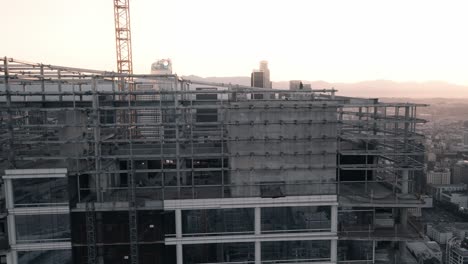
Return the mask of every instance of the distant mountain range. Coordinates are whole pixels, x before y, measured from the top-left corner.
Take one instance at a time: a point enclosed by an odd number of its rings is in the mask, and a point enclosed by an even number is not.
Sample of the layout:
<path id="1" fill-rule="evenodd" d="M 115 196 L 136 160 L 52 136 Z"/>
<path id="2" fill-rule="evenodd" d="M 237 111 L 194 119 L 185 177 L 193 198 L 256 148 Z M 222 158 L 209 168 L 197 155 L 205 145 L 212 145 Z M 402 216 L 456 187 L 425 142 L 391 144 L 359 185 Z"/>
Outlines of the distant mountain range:
<path id="1" fill-rule="evenodd" d="M 331 83 L 323 81 L 305 81 L 304 79 L 303 83 L 310 83 L 313 89 L 326 89 L 333 88 L 338 89 L 338 95 L 370 98 L 377 97 L 394 97 L 417 98 L 468 98 L 468 86 L 463 86 L 440 81 L 418 82 L 398 82 L 386 80 L 381 80 L 365 81 L 354 83 Z M 212 82 L 237 84 L 242 85 L 250 85 L 250 77 L 202 77 L 191 75 L 182 77 L 186 79 Z M 281 81 L 279 82 L 273 82 L 273 88 L 278 89 L 289 89 L 289 81 Z"/>

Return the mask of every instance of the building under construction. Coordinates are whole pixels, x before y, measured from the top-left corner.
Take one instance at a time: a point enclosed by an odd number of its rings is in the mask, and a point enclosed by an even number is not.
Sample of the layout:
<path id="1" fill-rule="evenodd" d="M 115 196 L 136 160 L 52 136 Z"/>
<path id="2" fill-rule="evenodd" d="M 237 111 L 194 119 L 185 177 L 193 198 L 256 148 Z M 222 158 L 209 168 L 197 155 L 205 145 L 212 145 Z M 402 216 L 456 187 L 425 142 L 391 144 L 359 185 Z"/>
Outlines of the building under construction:
<path id="1" fill-rule="evenodd" d="M 404 241 L 419 240 L 421 232 L 408 215 L 408 209 L 425 207 L 426 203 L 420 193 L 420 172 L 423 168 L 423 136 L 416 132 L 417 125 L 425 121 L 417 118 L 417 108 L 423 105 L 382 103 L 377 99 L 364 99 L 338 96 L 335 90 L 279 90 L 185 80 L 173 74 L 124 74 L 24 62 L 2 57 L 0 67 L 0 168 L 4 193 L 4 221 L 3 253 L 8 263 L 74 263 L 78 264 L 139 263 L 256 263 L 392 263 L 405 260 Z"/>

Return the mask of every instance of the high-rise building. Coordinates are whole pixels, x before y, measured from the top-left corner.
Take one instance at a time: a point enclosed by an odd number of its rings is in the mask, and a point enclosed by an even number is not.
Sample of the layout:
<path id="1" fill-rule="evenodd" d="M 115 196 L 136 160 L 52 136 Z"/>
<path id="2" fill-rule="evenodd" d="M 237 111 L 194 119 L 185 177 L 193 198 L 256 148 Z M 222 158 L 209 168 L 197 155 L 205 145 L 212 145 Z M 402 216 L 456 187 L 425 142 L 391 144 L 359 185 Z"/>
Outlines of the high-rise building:
<path id="1" fill-rule="evenodd" d="M 115 90 L 118 74 L 20 62 L 2 58 L 0 72 L 0 145 L 0 169 L 7 199 L 2 221 L 7 223 L 8 243 L 0 247 L 11 264 L 35 264 L 184 263 L 299 263 L 376 262 L 375 251 L 397 257 L 399 248 L 404 250 L 405 241 L 422 239 L 416 225 L 409 224 L 408 209 L 428 206 L 415 192 L 416 172 L 424 170 L 422 159 L 424 153 L 415 130 L 420 119 L 415 118 L 417 104 L 381 103 L 376 99 L 334 97 L 334 90 L 311 90 L 315 97 L 298 97 L 293 100 L 282 99 L 277 95 L 285 90 L 263 89 L 268 101 L 246 96 L 259 90 L 254 87 L 242 87 L 184 80 L 175 75 L 155 76 L 136 79 L 139 84 L 171 85 L 169 89 Z M 155 137 L 145 131 L 155 123 L 138 119 L 140 113 L 161 117 L 159 124 L 165 136 Z M 127 116 L 124 121 L 109 117 Z M 45 72 L 49 79 L 40 78 Z M 292 94 L 305 91 L 286 91 Z"/>
<path id="2" fill-rule="evenodd" d="M 270 78 L 270 71 L 268 67 L 268 62 L 264 60 L 260 62 L 260 65 L 259 70 L 264 73 L 263 77 L 264 81 L 263 80 L 264 86 L 262 87 L 267 88 L 272 88 L 272 84 Z"/>
<path id="3" fill-rule="evenodd" d="M 259 71 L 253 71 L 251 74 L 251 85 L 252 87 L 265 88 L 265 82 L 264 74 L 266 73 Z"/>
<path id="4" fill-rule="evenodd" d="M 253 70 L 251 74 L 251 85 L 252 87 L 265 88 L 272 88 L 272 84 L 270 80 L 270 71 L 268 67 L 268 62 L 266 61 L 260 61 L 260 66 L 258 70 Z"/>
<path id="5" fill-rule="evenodd" d="M 466 183 L 468 184 L 468 160 L 459 160 L 453 167 L 453 173 L 452 182 L 453 184 Z"/>

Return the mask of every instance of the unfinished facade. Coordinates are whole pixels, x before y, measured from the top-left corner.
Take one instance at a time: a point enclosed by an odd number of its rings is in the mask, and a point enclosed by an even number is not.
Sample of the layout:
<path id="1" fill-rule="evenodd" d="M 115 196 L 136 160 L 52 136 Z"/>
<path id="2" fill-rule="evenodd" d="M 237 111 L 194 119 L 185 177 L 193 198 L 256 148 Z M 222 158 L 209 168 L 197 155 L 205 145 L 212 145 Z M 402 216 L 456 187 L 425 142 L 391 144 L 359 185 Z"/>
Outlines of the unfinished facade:
<path id="1" fill-rule="evenodd" d="M 416 104 L 382 104 L 376 99 L 362 99 L 336 96 L 334 90 L 288 91 L 189 81 L 174 75 L 128 75 L 23 62 L 3 58 L 0 67 L 1 154 L 0 162 L 6 201 L 5 212 L 9 245 L 4 249 L 9 263 L 141 263 L 296 263 L 379 262 L 379 254 L 398 257 L 404 241 L 421 239 L 418 231 L 408 218 L 407 209 L 424 207 L 425 203 L 418 194 L 418 172 L 423 168 L 421 136 L 416 133 L 416 125 L 424 121 L 416 118 Z M 285 92 L 295 95 L 284 99 Z"/>

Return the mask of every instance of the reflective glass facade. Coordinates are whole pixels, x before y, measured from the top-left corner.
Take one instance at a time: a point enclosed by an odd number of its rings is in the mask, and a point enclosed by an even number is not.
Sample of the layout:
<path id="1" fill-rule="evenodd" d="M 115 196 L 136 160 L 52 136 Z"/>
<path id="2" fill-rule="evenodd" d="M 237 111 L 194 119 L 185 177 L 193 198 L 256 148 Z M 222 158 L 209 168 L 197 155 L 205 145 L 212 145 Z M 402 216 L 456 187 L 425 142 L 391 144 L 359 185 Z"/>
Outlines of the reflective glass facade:
<path id="1" fill-rule="evenodd" d="M 309 230 L 320 231 L 329 231 L 331 228 L 331 206 L 309 206 L 307 207 L 281 207 L 261 208 L 261 214 L 262 232 L 266 233 L 269 232 L 274 232 L 297 231 L 297 232 Z"/>
<path id="2" fill-rule="evenodd" d="M 29 243 L 33 242 L 56 241 L 70 241 L 70 235 L 69 214 L 45 214 L 43 215 L 16 215 L 15 217 L 17 238 L 16 236 L 17 243 Z"/>
<path id="3" fill-rule="evenodd" d="M 331 256 L 330 249 L 331 244 L 330 241 L 275 241 L 273 242 L 262 242 L 261 247 L 262 263 L 278 263 L 278 261 L 287 260 L 287 263 L 314 262 L 325 261 L 330 261 Z"/>
<path id="4" fill-rule="evenodd" d="M 46 250 L 44 251 L 32 251 L 18 252 L 18 264 L 33 264 L 31 263 L 38 264 L 71 264 L 72 262 L 71 258 L 72 254 L 71 255 L 71 250 Z"/>
<path id="5" fill-rule="evenodd" d="M 237 209 L 221 209 L 199 210 L 190 210 L 182 211 L 182 229 L 184 235 L 197 234 L 211 234 L 234 233 L 254 233 L 254 208 L 239 208 Z"/>
<path id="6" fill-rule="evenodd" d="M 218 244 L 211 244 L 189 245 L 184 245 L 183 250 L 183 254 L 184 264 L 207 263 L 253 263 L 255 259 L 255 252 L 254 243 L 222 243 Z"/>
<path id="7" fill-rule="evenodd" d="M 14 179 L 12 182 L 14 203 L 15 207 L 35 206 L 43 204 L 45 205 L 50 204 L 55 204 L 59 203 L 68 204 L 68 193 L 67 178 L 38 178 L 34 179 L 28 178 L 26 179 Z"/>

